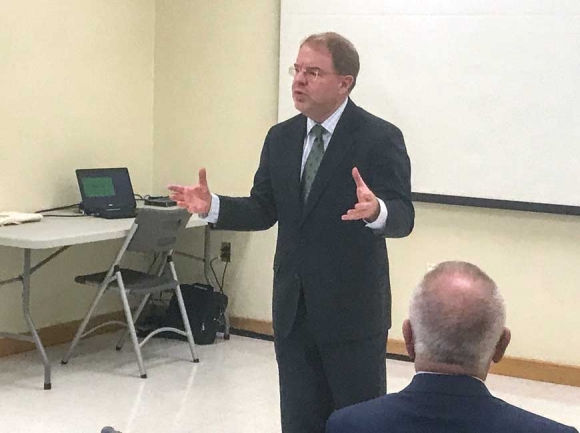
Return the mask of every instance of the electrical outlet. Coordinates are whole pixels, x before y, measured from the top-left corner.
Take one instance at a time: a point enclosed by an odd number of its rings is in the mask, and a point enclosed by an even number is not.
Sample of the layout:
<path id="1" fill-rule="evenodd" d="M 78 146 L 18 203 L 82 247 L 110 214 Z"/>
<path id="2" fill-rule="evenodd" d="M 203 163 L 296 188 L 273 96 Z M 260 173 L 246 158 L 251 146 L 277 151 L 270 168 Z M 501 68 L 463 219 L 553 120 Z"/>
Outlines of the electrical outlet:
<path id="1" fill-rule="evenodd" d="M 231 243 L 229 242 L 223 242 L 221 243 L 220 252 L 220 260 L 223 262 L 230 262 L 231 260 Z"/>

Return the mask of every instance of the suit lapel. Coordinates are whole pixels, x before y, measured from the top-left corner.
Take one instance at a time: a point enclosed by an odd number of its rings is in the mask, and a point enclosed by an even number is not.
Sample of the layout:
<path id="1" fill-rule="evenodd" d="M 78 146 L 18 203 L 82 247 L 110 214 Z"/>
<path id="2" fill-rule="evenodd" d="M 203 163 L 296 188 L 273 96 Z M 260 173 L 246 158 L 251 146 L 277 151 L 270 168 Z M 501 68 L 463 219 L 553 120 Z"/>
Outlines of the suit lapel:
<path id="1" fill-rule="evenodd" d="M 302 210 L 302 204 L 300 186 L 301 165 L 303 150 L 303 145 L 306 132 L 306 117 L 302 116 L 297 116 L 295 121 L 290 124 L 287 131 L 282 135 L 286 141 L 282 147 L 283 151 L 282 160 L 284 162 L 281 166 L 284 172 L 276 174 L 287 182 L 287 189 L 292 208 Z"/>
<path id="2" fill-rule="evenodd" d="M 352 136 L 352 132 L 358 127 L 358 123 L 356 113 L 356 105 L 349 99 L 344 111 L 334 131 L 316 175 L 307 201 L 304 207 L 301 222 L 302 224 L 328 185 L 337 167 L 348 152 L 354 143 Z"/>

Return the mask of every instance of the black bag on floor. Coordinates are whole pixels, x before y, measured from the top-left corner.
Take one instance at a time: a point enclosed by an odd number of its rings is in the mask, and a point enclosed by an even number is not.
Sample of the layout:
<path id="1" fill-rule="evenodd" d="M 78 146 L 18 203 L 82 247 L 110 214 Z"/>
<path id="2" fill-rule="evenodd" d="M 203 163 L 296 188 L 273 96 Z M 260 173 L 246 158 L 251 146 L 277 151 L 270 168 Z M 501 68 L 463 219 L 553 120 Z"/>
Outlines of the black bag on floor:
<path id="1" fill-rule="evenodd" d="M 211 344 L 215 341 L 216 335 L 224 321 L 224 314 L 228 303 L 228 299 L 226 295 L 220 292 L 216 292 L 211 285 L 197 283 L 193 284 L 180 284 L 186 310 L 194 338 L 196 344 L 204 345 Z M 184 330 L 183 322 L 181 316 L 175 293 L 170 302 L 163 320 L 163 326 L 172 327 L 182 330 Z M 186 340 L 186 337 L 178 334 L 168 332 L 160 334 L 164 337 Z"/>

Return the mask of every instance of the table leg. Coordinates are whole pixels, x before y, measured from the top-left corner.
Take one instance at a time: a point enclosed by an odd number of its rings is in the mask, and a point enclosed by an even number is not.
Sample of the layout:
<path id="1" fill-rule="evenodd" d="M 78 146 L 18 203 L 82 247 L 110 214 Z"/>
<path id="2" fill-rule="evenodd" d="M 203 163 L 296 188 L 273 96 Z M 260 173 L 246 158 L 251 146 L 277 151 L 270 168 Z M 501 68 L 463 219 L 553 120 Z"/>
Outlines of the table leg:
<path id="1" fill-rule="evenodd" d="M 204 276 L 206 283 L 213 287 L 212 282 L 210 277 L 210 273 L 211 269 L 210 262 L 211 261 L 210 256 L 210 234 L 211 230 L 209 225 L 204 226 L 204 242 L 203 257 L 196 256 L 186 253 L 175 251 L 175 254 L 190 258 L 198 261 L 202 261 L 204 266 L 203 270 Z M 224 314 L 224 339 L 229 341 L 230 337 L 230 322 L 227 310 Z M 220 283 L 217 280 L 216 283 Z"/>
<path id="2" fill-rule="evenodd" d="M 203 270 L 205 279 L 207 284 L 211 285 L 210 272 L 210 230 L 211 230 L 209 225 L 204 226 L 204 239 L 203 258 L 203 262 L 204 266 Z"/>
<path id="3" fill-rule="evenodd" d="M 22 279 L 23 291 L 22 298 L 23 314 L 36 347 L 42 358 L 44 366 L 44 390 L 51 390 L 51 367 L 43 345 L 37 332 L 31 317 L 29 308 L 30 292 L 31 257 L 31 249 L 24 249 L 24 262 Z"/>
<path id="4" fill-rule="evenodd" d="M 209 225 L 206 224 L 204 234 L 204 250 L 203 254 L 204 270 L 204 276 L 208 284 L 211 285 L 210 272 L 211 269 L 210 264 L 210 234 L 211 230 Z M 230 323 L 228 311 L 224 311 L 224 337 L 225 341 L 230 339 Z"/>

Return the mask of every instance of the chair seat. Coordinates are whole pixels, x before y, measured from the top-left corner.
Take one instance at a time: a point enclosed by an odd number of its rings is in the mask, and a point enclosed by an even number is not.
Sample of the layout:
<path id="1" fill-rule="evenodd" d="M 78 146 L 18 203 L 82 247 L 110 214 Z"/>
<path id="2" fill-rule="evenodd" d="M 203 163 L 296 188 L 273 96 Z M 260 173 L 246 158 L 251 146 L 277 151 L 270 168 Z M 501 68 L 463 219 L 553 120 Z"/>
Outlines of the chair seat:
<path id="1" fill-rule="evenodd" d="M 81 338 L 88 336 L 103 325 L 98 325 L 87 331 L 87 326 L 105 292 L 110 288 L 116 289 L 122 302 L 127 330 L 118 341 L 116 349 L 121 351 L 126 338 L 130 336 L 137 361 L 141 378 L 147 378 L 140 347 L 148 342 L 155 332 L 150 334 L 140 342 L 136 332 L 135 325 L 153 293 L 172 290 L 177 299 L 185 331 L 165 327 L 161 330 L 169 330 L 186 335 L 193 362 L 199 362 L 196 352 L 194 340 L 175 269 L 172 256 L 179 232 L 185 227 L 190 217 L 188 210 L 143 209 L 137 216 L 112 264 L 108 271 L 76 276 L 75 281 L 81 284 L 97 286 L 98 290 L 89 310 L 82 321 L 68 350 L 61 362 L 66 365 Z M 156 254 L 154 263 L 150 267 L 159 269 L 152 274 L 128 268 L 122 268 L 121 264 L 127 252 L 135 253 Z M 132 307 L 127 296 L 132 293 L 138 296 L 134 298 L 141 298 L 138 305 Z"/>
<path id="2" fill-rule="evenodd" d="M 170 276 L 157 276 L 138 271 L 132 269 L 122 268 L 121 273 L 125 289 L 132 292 L 149 293 L 158 292 L 175 288 L 179 283 Z M 98 286 L 101 284 L 106 276 L 107 272 L 93 273 L 95 274 L 82 275 L 75 277 L 75 283 Z M 116 279 L 113 279 L 108 287 L 118 288 Z"/>

